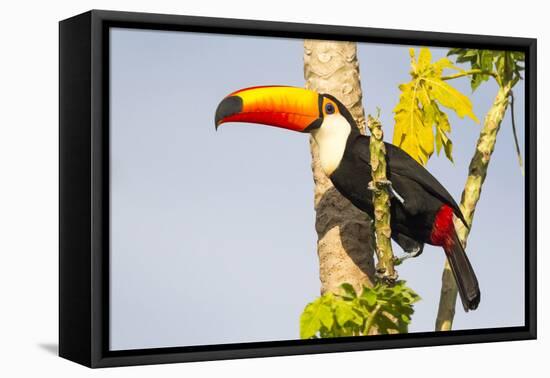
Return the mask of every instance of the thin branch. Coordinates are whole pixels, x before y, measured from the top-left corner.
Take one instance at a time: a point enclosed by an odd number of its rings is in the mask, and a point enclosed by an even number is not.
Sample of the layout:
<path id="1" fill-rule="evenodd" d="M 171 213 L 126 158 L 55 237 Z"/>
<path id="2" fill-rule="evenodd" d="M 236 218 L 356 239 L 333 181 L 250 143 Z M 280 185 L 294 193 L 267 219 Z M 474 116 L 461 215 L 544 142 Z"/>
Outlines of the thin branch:
<path id="1" fill-rule="evenodd" d="M 485 118 L 484 123 L 477 142 L 476 149 L 469 165 L 467 180 L 462 193 L 460 208 L 467 223 L 472 225 L 477 204 L 480 198 L 482 187 L 486 177 L 487 171 L 494 148 L 499 130 L 508 106 L 512 82 L 508 82 L 504 87 L 499 87 L 497 94 Z M 447 259 L 443 274 L 439 306 L 436 321 L 436 331 L 446 331 L 451 330 L 455 312 L 455 306 L 458 290 Z M 455 229 L 460 240 L 465 248 L 470 230 L 460 221 L 455 219 Z"/>
<path id="2" fill-rule="evenodd" d="M 524 176 L 525 174 L 524 170 L 523 161 L 519 144 L 516 126 L 515 123 L 514 102 L 514 96 L 513 91 L 510 91 L 510 105 L 511 113 L 512 127 L 515 145 L 519 163 L 522 175 Z"/>

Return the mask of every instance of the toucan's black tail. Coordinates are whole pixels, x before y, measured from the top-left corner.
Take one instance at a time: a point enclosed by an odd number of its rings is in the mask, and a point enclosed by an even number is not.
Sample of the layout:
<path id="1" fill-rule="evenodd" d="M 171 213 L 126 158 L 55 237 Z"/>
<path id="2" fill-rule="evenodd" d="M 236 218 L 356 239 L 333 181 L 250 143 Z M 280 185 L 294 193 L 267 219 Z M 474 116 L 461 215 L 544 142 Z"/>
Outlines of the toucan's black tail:
<path id="1" fill-rule="evenodd" d="M 478 281 L 468 258 L 456 234 L 453 237 L 453 242 L 449 244 L 447 248 L 445 248 L 445 252 L 455 279 L 463 306 L 466 312 L 469 310 L 474 310 L 478 307 L 480 300 L 480 293 Z"/>

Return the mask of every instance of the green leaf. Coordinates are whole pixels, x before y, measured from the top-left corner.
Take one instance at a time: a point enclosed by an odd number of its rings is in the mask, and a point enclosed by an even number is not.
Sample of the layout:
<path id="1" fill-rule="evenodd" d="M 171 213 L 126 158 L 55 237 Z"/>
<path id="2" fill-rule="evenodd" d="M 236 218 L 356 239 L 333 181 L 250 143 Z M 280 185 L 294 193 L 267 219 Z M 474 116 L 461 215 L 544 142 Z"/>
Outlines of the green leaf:
<path id="1" fill-rule="evenodd" d="M 359 318 L 355 312 L 353 311 L 352 306 L 348 303 L 343 301 L 339 301 L 335 307 L 335 314 L 336 320 L 339 326 L 343 327 L 349 321 Z M 362 322 L 359 319 L 359 326 Z"/>
<path id="2" fill-rule="evenodd" d="M 320 306 L 319 311 L 319 318 L 321 322 L 327 329 L 331 329 L 334 322 L 334 320 L 332 312 L 331 307 L 328 306 L 324 304 Z"/>
<path id="3" fill-rule="evenodd" d="M 383 314 L 379 314 L 381 315 L 377 317 L 375 325 L 379 332 L 379 333 L 383 334 L 387 334 L 391 333 L 392 329 L 394 331 L 398 331 L 399 327 L 395 323 L 395 322 Z M 406 329 L 403 333 L 407 333 Z"/>
<path id="4" fill-rule="evenodd" d="M 486 71 L 496 74 L 497 82 L 500 86 L 509 81 L 516 81 L 521 79 L 520 71 L 522 70 L 521 64 L 526 60 L 523 52 L 488 50 L 463 49 L 451 49 L 447 56 L 456 55 L 456 63 L 464 63 L 469 64 L 471 69 Z M 488 80 L 490 76 L 486 74 L 473 74 L 471 77 L 471 85 L 473 92 L 477 89 L 481 83 Z"/>
<path id="5" fill-rule="evenodd" d="M 377 300 L 377 296 L 375 292 L 367 288 L 365 288 L 361 296 L 361 298 L 365 300 L 369 306 L 373 306 L 376 304 Z"/>
<path id="6" fill-rule="evenodd" d="M 317 334 L 321 327 L 321 322 L 319 316 L 320 309 L 323 305 L 318 300 L 307 305 L 304 311 L 301 316 L 300 321 L 300 337 L 303 339 L 307 339 L 311 338 Z"/>
<path id="7" fill-rule="evenodd" d="M 489 50 L 482 50 L 480 53 L 481 66 L 481 70 L 490 72 L 492 70 L 493 60 L 493 51 Z"/>
<path id="8" fill-rule="evenodd" d="M 343 283 L 340 287 L 342 288 L 346 295 L 350 297 L 351 298 L 356 298 L 357 295 L 355 290 L 353 286 L 351 284 L 347 283 Z"/>
<path id="9" fill-rule="evenodd" d="M 360 295 L 352 299 L 348 294 L 342 296 L 329 293 L 322 296 L 306 306 L 300 318 L 300 337 L 305 339 L 349 336 L 365 334 L 371 326 L 377 328 L 380 333 L 388 333 L 407 332 L 411 317 L 414 312 L 413 304 L 421 298 L 413 290 L 406 286 L 405 281 L 399 281 L 392 287 L 379 284 L 372 288 L 364 287 Z M 345 286 L 351 294 L 352 285 Z"/>
<path id="10" fill-rule="evenodd" d="M 465 51 L 465 49 L 459 48 L 453 48 L 448 51 L 447 56 L 453 55 L 460 54 Z"/>
<path id="11" fill-rule="evenodd" d="M 476 74 L 472 75 L 472 76 L 470 84 L 471 84 L 472 91 L 475 91 L 479 86 L 482 82 L 488 80 L 482 75 Z"/>

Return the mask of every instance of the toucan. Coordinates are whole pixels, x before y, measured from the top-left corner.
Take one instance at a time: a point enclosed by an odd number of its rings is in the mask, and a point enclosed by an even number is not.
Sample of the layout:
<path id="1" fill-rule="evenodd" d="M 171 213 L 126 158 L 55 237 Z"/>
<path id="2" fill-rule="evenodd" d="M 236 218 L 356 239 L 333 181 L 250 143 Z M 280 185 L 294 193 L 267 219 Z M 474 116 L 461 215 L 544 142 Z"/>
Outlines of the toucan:
<path id="1" fill-rule="evenodd" d="M 372 217 L 374 210 L 372 201 L 373 193 L 369 186 L 372 179 L 370 161 L 370 137 L 362 134 L 350 112 L 336 97 L 302 88 L 287 86 L 260 86 L 242 89 L 227 95 L 218 105 L 215 115 L 215 128 L 226 122 L 241 122 L 267 125 L 310 134 L 318 145 L 321 167 L 336 189 L 355 206 Z M 480 291 L 476 275 L 455 230 L 453 217 L 457 217 L 468 228 L 467 223 L 457 203 L 439 181 L 424 167 L 403 150 L 392 144 L 385 143 L 387 164 L 387 177 L 390 183 L 391 237 L 407 253 L 416 256 L 422 252 L 425 243 L 442 247 L 450 264 L 465 311 L 477 309 L 480 300 Z"/>

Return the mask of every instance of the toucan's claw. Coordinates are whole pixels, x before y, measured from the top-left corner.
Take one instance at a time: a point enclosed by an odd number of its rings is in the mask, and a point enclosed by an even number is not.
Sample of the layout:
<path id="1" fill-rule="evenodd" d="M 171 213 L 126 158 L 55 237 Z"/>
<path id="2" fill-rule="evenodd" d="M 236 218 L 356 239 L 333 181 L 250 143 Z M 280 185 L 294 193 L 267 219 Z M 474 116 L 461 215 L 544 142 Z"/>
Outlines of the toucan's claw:
<path id="1" fill-rule="evenodd" d="M 396 198 L 397 200 L 403 204 L 404 204 L 405 201 L 403 197 L 394 189 L 391 181 L 389 180 L 381 180 L 376 182 L 376 184 L 375 185 L 374 181 L 369 182 L 368 187 L 369 190 L 373 191 L 377 190 L 379 186 L 386 186 L 389 190 L 391 194 L 391 196 Z"/>
<path id="2" fill-rule="evenodd" d="M 400 256 L 394 256 L 393 261 L 394 266 L 398 266 L 402 264 L 406 259 L 410 258 L 411 257 L 407 255 L 404 255 Z"/>
<path id="3" fill-rule="evenodd" d="M 390 191 L 397 200 L 403 204 L 404 204 L 405 200 L 404 199 L 393 187 L 391 181 L 387 181 L 389 182 L 388 186 Z"/>
<path id="4" fill-rule="evenodd" d="M 409 257 L 413 257 L 413 258 L 417 257 L 422 254 L 423 250 L 423 248 L 419 247 L 417 248 L 415 248 L 409 251 L 410 250 L 405 250 Z"/>
<path id="5" fill-rule="evenodd" d="M 400 265 L 406 260 L 410 258 L 416 257 L 410 254 L 404 254 L 406 255 L 396 256 L 394 258 L 394 265 L 396 266 Z"/>

